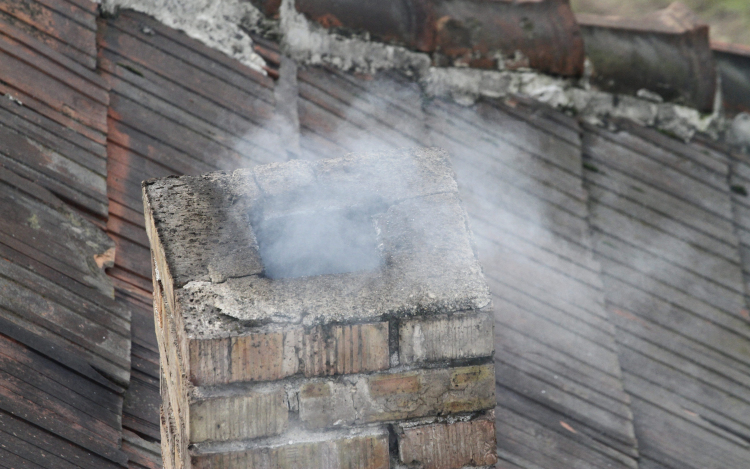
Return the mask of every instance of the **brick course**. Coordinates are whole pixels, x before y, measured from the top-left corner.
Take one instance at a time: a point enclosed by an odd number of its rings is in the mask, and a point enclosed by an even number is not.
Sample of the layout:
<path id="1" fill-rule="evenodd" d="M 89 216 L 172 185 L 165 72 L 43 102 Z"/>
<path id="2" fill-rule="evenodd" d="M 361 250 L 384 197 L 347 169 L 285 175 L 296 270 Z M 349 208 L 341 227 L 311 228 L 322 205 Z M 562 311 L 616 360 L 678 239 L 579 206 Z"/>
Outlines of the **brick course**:
<path id="1" fill-rule="evenodd" d="M 487 466 L 494 465 L 497 461 L 494 416 L 493 410 L 484 417 L 465 422 L 443 423 L 406 427 L 402 426 L 398 430 L 399 461 L 409 465 L 415 464 L 424 469 L 458 469 L 468 466 Z"/>

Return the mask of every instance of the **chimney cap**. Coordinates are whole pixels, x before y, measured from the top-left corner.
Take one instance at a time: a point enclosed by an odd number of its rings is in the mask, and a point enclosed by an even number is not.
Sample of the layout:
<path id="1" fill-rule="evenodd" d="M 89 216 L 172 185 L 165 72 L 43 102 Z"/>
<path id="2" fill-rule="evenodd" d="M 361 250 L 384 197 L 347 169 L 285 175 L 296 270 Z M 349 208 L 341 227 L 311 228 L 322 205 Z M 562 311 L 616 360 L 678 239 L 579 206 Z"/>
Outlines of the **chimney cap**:
<path id="1" fill-rule="evenodd" d="M 269 324 L 300 323 L 304 325 L 356 322 L 385 317 L 421 315 L 483 309 L 490 305 L 489 292 L 473 249 L 465 213 L 460 205 L 455 180 L 446 153 L 437 149 L 416 149 L 354 155 L 315 162 L 295 161 L 235 171 L 144 181 L 144 198 L 152 245 L 157 244 L 164 255 L 166 272 L 160 273 L 160 279 L 171 279 L 175 314 L 180 314 L 188 336 L 210 338 L 241 334 L 244 328 Z M 371 225 L 372 240 L 381 257 L 374 269 L 287 278 L 269 278 L 261 255 L 263 223 L 285 217 L 313 217 L 339 210 L 361 212 Z"/>

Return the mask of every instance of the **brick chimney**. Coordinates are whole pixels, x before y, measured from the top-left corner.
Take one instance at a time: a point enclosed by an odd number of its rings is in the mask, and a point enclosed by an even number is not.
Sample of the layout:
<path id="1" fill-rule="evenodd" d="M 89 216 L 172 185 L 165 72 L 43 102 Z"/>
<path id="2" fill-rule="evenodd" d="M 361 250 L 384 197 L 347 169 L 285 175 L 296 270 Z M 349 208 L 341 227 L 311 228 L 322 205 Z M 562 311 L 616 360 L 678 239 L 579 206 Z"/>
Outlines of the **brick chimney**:
<path id="1" fill-rule="evenodd" d="M 489 292 L 472 247 L 471 236 L 446 153 L 432 148 L 407 151 L 349 156 L 316 162 L 294 161 L 235 171 L 149 180 L 143 183 L 146 223 L 152 250 L 156 325 L 162 368 L 162 449 L 165 468 L 383 468 L 411 465 L 432 469 L 491 466 L 496 462 L 493 321 Z"/>

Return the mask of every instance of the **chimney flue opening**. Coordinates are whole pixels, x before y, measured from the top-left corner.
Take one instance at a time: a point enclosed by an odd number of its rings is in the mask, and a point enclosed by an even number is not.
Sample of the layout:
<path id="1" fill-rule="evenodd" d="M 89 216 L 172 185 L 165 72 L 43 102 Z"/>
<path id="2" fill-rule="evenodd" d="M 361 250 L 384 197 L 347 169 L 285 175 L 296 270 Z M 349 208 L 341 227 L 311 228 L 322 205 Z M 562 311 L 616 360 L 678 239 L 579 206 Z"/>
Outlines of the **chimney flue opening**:
<path id="1" fill-rule="evenodd" d="M 371 213 L 364 210 L 351 208 L 297 213 L 258 220 L 254 225 L 265 276 L 272 279 L 291 278 L 374 270 L 380 268 L 382 256 L 378 246 L 376 229 Z"/>

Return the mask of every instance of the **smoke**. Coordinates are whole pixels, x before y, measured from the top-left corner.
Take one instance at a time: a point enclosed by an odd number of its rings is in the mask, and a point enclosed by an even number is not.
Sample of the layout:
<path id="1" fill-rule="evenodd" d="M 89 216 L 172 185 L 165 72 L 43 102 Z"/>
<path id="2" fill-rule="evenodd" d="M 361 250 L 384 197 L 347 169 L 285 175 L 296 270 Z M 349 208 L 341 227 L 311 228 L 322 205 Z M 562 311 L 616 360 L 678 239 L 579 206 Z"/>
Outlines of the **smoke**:
<path id="1" fill-rule="evenodd" d="M 382 261 L 381 253 L 378 249 L 376 228 L 371 215 L 364 209 L 349 208 L 306 212 L 270 218 L 260 219 L 254 227 L 265 271 L 265 275 L 270 278 L 290 278 L 371 270 L 378 268 Z"/>

